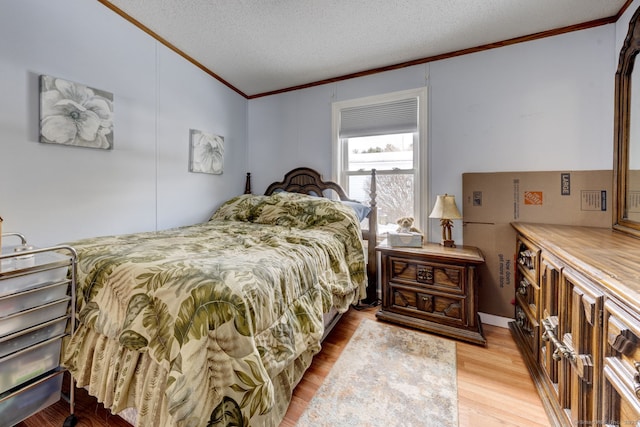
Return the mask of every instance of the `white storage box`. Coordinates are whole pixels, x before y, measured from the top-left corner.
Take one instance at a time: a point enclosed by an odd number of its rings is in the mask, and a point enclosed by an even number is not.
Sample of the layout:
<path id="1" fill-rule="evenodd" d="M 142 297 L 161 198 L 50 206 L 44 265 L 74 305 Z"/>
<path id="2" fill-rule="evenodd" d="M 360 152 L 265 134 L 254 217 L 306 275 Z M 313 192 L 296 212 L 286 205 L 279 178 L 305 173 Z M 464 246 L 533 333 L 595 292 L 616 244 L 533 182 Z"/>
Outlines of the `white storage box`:
<path id="1" fill-rule="evenodd" d="M 0 358 L 10 354 L 24 349 L 30 346 L 47 340 L 65 333 L 67 324 L 68 316 L 64 316 L 59 318 L 7 336 L 0 339 Z"/>
<path id="2" fill-rule="evenodd" d="M 35 345 L 22 351 L 6 356 L 0 360 L 0 393 L 4 392 L 52 370 L 59 366 L 62 336 Z"/>
<path id="3" fill-rule="evenodd" d="M 4 317 L 0 317 L 0 337 L 14 333 L 65 315 L 71 298 L 68 296 L 60 300 L 34 308 L 20 312 Z"/>
<path id="4" fill-rule="evenodd" d="M 46 285 L 16 294 L 8 295 L 0 298 L 0 316 L 3 317 L 44 304 L 58 300 L 64 297 L 67 293 L 68 283 L 65 281 Z"/>
<path id="5" fill-rule="evenodd" d="M 17 392 L 4 396 L 0 396 L 0 420 L 2 420 L 2 425 L 12 426 L 20 422 L 31 415 L 44 409 L 60 400 L 63 376 L 61 371 L 54 376 L 42 379 Z"/>
<path id="6" fill-rule="evenodd" d="M 389 232 L 387 239 L 389 246 L 396 247 L 422 247 L 423 243 L 423 235 L 418 233 L 395 233 Z"/>
<path id="7" fill-rule="evenodd" d="M 23 275 L 20 269 L 25 267 L 24 260 L 18 260 L 14 257 L 7 258 L 0 260 L 0 278 L 7 277 L 0 282 L 0 296 L 7 295 L 32 288 L 38 287 L 46 283 L 50 283 L 59 282 L 66 278 L 69 267 L 67 265 L 59 267 L 54 267 L 58 263 L 63 263 L 68 261 L 70 257 L 54 252 L 45 252 L 33 254 L 33 260 L 29 269 L 25 269 Z M 42 267 L 46 267 L 49 263 L 53 268 L 34 272 L 34 270 Z M 4 255 L 14 252 L 6 247 L 2 249 Z"/>

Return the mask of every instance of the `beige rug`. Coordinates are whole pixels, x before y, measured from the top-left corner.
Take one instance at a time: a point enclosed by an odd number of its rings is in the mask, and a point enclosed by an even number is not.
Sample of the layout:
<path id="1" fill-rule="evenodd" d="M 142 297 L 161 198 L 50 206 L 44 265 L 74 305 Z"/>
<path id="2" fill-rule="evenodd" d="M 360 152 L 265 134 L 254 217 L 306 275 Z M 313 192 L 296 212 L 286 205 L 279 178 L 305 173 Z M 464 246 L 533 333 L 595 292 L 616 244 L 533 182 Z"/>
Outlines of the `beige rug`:
<path id="1" fill-rule="evenodd" d="M 373 320 L 364 319 L 297 423 L 297 427 L 318 426 L 385 426 L 456 427 L 458 422 L 456 367 L 456 351 L 455 342 L 425 333 L 406 329 Z"/>

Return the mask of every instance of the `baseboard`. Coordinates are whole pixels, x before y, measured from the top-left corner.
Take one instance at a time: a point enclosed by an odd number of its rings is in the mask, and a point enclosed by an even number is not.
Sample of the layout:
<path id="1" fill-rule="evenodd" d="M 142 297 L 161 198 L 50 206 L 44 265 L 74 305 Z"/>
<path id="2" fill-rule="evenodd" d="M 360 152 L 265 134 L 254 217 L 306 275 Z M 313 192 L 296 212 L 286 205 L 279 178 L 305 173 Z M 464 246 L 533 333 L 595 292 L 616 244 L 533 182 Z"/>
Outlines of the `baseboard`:
<path id="1" fill-rule="evenodd" d="M 508 324 L 514 320 L 513 318 L 509 318 L 480 312 L 479 313 L 480 318 L 483 324 L 487 324 L 504 328 L 509 328 Z"/>

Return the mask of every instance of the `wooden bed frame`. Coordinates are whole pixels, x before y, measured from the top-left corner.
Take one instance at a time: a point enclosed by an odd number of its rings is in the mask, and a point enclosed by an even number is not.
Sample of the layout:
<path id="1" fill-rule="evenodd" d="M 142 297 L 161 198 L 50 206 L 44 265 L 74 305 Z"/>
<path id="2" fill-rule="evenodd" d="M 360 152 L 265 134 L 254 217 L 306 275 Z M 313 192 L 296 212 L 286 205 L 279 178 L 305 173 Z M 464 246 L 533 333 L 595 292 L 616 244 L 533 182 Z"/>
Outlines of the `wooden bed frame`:
<path id="1" fill-rule="evenodd" d="M 349 198 L 343 188 L 335 182 L 329 181 L 324 181 L 321 174 L 315 170 L 307 167 L 300 167 L 287 172 L 282 181 L 273 183 L 268 186 L 264 194 L 271 195 L 277 190 L 281 190 L 318 196 L 331 197 L 332 190 L 342 201 L 359 202 Z M 368 282 L 366 299 L 361 302 L 365 304 L 374 304 L 378 302 L 377 289 L 376 247 L 377 242 L 376 175 L 376 170 L 372 168 L 371 175 L 370 198 L 370 206 L 371 210 L 368 216 L 368 230 L 362 229 L 363 238 L 367 243 L 367 274 Z M 251 194 L 251 174 L 247 172 L 245 188 L 245 194 Z"/>

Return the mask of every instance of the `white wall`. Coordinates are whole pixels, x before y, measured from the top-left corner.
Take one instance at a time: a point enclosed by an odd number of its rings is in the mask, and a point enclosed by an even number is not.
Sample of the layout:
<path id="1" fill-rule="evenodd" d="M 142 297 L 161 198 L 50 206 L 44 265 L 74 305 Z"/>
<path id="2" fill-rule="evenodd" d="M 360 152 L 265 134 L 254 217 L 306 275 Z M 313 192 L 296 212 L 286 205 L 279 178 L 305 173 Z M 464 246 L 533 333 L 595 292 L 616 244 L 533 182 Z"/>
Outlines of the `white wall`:
<path id="1" fill-rule="evenodd" d="M 243 191 L 247 157 L 247 100 L 220 83 L 96 1 L 76 0 L 0 0 L 0 188 L 0 214 L 4 219 L 3 231 L 23 232 L 34 245 L 43 246 L 89 236 L 161 229 L 205 220 L 221 202 Z M 114 94 L 114 150 L 108 151 L 38 143 L 39 120 L 38 77 L 41 73 L 88 85 Z M 190 127 L 218 134 L 225 137 L 225 169 L 222 175 L 188 173 L 188 141 Z"/>
<path id="2" fill-rule="evenodd" d="M 640 2 L 635 0 L 618 23 L 417 66 L 247 101 L 97 2 L 78 0 L 0 0 L 0 185 L 0 215 L 5 219 L 4 231 L 22 231 L 37 245 L 52 244 L 86 236 L 160 229 L 204 220 L 219 203 L 243 190 L 245 171 L 251 171 L 256 193 L 291 168 L 306 164 L 331 177 L 331 102 L 425 86 L 429 87 L 429 199 L 432 204 L 436 194 L 447 192 L 461 198 L 461 173 L 484 171 L 577 169 L 610 169 L 612 165 L 613 88 L 618 52 L 627 30 L 628 21 Z M 106 151 L 42 144 L 38 142 L 38 75 L 49 74 L 112 92 L 115 97 L 115 149 Z M 223 175 L 191 174 L 187 168 L 189 127 L 220 134 L 225 137 L 225 171 Z M 430 236 L 437 236 L 438 224 L 430 223 Z M 461 241 L 461 227 L 454 227 L 454 239 Z"/>
<path id="3" fill-rule="evenodd" d="M 477 172 L 524 170 L 570 170 L 611 169 L 613 160 L 613 97 L 615 66 L 617 59 L 615 44 L 616 26 L 612 24 L 402 69 L 249 101 L 249 165 L 256 182 L 270 182 L 292 167 L 306 165 L 317 168 L 326 177 L 331 177 L 331 102 L 424 86 L 428 86 L 429 105 L 428 110 L 429 144 L 428 156 L 429 186 L 426 194 L 432 207 L 436 194 L 453 193 L 459 201 L 462 197 L 462 172 Z M 429 240 L 438 241 L 440 224 L 433 219 L 429 225 Z M 454 226 L 454 240 L 462 242 L 462 227 Z"/>

